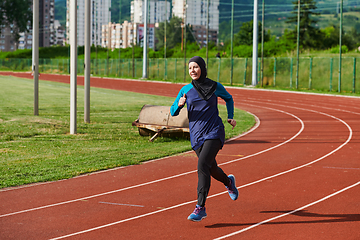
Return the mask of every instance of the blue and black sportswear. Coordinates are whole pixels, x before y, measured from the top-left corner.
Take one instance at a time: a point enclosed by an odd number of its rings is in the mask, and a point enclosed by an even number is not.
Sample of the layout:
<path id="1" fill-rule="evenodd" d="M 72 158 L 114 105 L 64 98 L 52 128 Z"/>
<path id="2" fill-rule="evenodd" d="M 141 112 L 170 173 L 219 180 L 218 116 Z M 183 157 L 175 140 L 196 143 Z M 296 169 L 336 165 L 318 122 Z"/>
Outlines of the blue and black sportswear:
<path id="1" fill-rule="evenodd" d="M 190 136 L 191 145 L 194 150 L 198 149 L 207 139 L 220 139 L 223 146 L 225 139 L 225 133 L 224 126 L 218 112 L 218 97 L 219 97 L 225 100 L 228 114 L 228 119 L 233 119 L 234 109 L 234 104 L 232 96 L 229 94 L 221 83 L 217 83 L 216 89 L 213 95 L 207 100 L 200 98 L 198 93 L 192 84 L 190 82 L 180 90 L 170 110 L 172 116 L 177 116 L 182 108 L 178 106 L 179 99 L 186 94 L 186 103 L 188 112 Z"/>

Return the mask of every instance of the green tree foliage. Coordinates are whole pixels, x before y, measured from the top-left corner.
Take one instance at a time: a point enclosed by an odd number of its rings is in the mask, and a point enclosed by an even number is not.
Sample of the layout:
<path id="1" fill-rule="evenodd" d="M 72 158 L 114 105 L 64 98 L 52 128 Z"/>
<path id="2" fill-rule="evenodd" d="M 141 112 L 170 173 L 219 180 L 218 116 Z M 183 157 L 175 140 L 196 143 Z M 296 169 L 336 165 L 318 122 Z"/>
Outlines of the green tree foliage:
<path id="1" fill-rule="evenodd" d="M 318 27 L 316 27 L 317 21 L 313 16 L 320 15 L 320 13 L 316 12 L 317 7 L 316 6 L 316 0 L 300 0 L 300 30 L 299 37 L 300 45 L 304 48 L 318 48 L 321 44 L 321 33 Z M 298 1 L 293 1 L 294 7 L 293 16 L 289 17 L 287 23 L 297 23 L 298 19 Z M 293 31 L 289 32 L 288 38 L 292 39 L 296 42 L 297 36 L 297 26 Z"/>
<path id="2" fill-rule="evenodd" d="M 241 27 L 240 26 L 240 31 L 236 34 L 234 36 L 234 44 L 237 45 L 252 45 L 253 43 L 253 20 L 251 20 L 251 21 L 243 23 Z M 261 42 L 262 34 L 262 25 L 260 22 L 258 23 L 259 27 L 258 36 L 259 42 Z M 266 42 L 270 40 L 270 35 L 269 31 L 267 34 L 265 31 L 264 38 L 264 42 Z"/>
<path id="3" fill-rule="evenodd" d="M 55 19 L 59 21 L 61 25 L 65 26 L 66 22 L 66 0 L 58 0 L 56 1 L 55 2 L 55 8 L 54 6 L 55 12 Z"/>
<path id="4" fill-rule="evenodd" d="M 231 41 L 231 22 L 222 21 L 219 25 L 219 30 L 218 37 L 220 44 L 221 42 L 226 43 Z M 233 26 L 234 24 L 234 30 L 238 29 L 241 27 L 242 23 L 243 22 L 241 22 L 234 20 Z"/>
<path id="5" fill-rule="evenodd" d="M 130 21 L 130 14 L 131 0 L 112 0 L 111 3 L 111 21 L 117 23 L 121 23 L 125 21 L 125 20 Z M 121 7 L 121 11 L 119 11 L 120 9 Z"/>
<path id="6" fill-rule="evenodd" d="M 30 7 L 33 1 L 29 0 L 2 0 L 0 3 L 0 25 L 4 25 L 10 27 L 12 26 L 13 36 L 14 39 L 17 43 L 20 36 L 19 33 L 28 31 L 27 27 L 28 23 L 32 23 L 32 13 Z"/>
<path id="7" fill-rule="evenodd" d="M 339 26 L 335 26 L 333 25 L 321 30 L 322 36 L 322 43 L 323 49 L 328 49 L 336 47 L 339 48 L 338 46 L 339 44 L 340 30 Z M 360 32 L 357 31 L 356 28 L 352 28 L 352 30 L 347 33 L 346 34 L 343 30 L 342 37 L 342 44 L 346 46 L 347 46 L 348 49 L 353 49 L 359 46 L 360 42 Z"/>
<path id="8" fill-rule="evenodd" d="M 166 22 L 168 23 L 164 22 L 159 23 L 159 27 L 156 31 L 155 34 L 158 41 L 156 48 L 158 50 L 165 47 L 164 46 L 165 25 L 166 23 L 166 45 L 169 49 L 173 48 L 178 44 L 182 42 L 182 29 L 181 27 L 182 23 L 182 19 L 178 17 L 172 17 L 170 21 Z M 190 26 L 188 25 L 186 29 L 186 38 L 187 42 L 194 42 L 195 40 L 193 36 L 190 31 Z"/>

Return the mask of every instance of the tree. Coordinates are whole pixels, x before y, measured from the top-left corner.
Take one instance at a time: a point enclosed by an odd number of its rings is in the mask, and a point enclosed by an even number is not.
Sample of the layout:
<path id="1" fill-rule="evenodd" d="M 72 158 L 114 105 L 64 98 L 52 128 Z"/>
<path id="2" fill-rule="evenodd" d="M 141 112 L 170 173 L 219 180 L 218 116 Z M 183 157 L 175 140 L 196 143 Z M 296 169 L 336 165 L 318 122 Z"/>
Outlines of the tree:
<path id="1" fill-rule="evenodd" d="M 321 41 L 321 33 L 318 27 L 316 27 L 317 21 L 312 16 L 321 14 L 315 11 L 317 9 L 315 0 L 300 0 L 300 26 L 299 41 L 301 46 L 305 48 L 319 48 Z M 298 1 L 293 1 L 294 6 L 293 16 L 288 18 L 287 23 L 295 23 L 297 26 L 298 18 Z M 289 37 L 296 41 L 297 33 L 297 27 L 295 29 L 289 32 Z"/>
<path id="2" fill-rule="evenodd" d="M 236 34 L 234 36 L 234 45 L 252 45 L 253 43 L 253 20 L 251 20 L 251 21 L 243 23 L 241 27 L 240 26 L 240 31 Z M 261 42 L 262 32 L 262 25 L 260 21 L 258 24 L 259 28 L 258 35 L 259 42 Z M 264 36 L 264 42 L 266 42 L 270 40 L 270 35 L 269 33 L 265 33 Z"/>
<path id="3" fill-rule="evenodd" d="M 157 40 L 158 38 L 158 42 L 156 45 L 157 50 L 164 47 L 164 37 L 165 33 L 164 29 L 165 23 L 167 24 L 166 27 L 167 28 L 166 33 L 166 41 L 167 49 L 173 48 L 174 47 L 182 41 L 182 19 L 178 17 L 172 17 L 170 21 L 166 22 L 164 22 L 159 23 L 159 28 L 157 28 L 155 33 Z M 191 31 L 191 27 L 188 25 L 186 29 L 186 38 L 187 42 L 194 42 L 194 38 L 190 31 Z"/>
<path id="4" fill-rule="evenodd" d="M 19 33 L 28 31 L 27 27 L 30 22 L 31 25 L 32 19 L 32 12 L 30 7 L 32 2 L 31 0 L 2 0 L 0 3 L 0 26 L 4 25 L 12 28 L 12 34 L 15 41 L 17 43 L 19 38 L 20 37 Z"/>
<path id="5" fill-rule="evenodd" d="M 326 28 L 321 31 L 323 35 L 322 42 L 322 44 L 326 50 L 327 49 L 333 48 L 339 45 L 340 32 L 340 28 L 338 25 L 334 25 Z M 353 28 L 347 33 L 346 34 L 343 30 L 342 37 L 342 45 L 346 45 L 348 49 L 355 49 L 358 45 L 360 42 L 360 33 L 355 30 L 357 29 Z"/>
<path id="6" fill-rule="evenodd" d="M 111 0 L 111 21 L 114 22 L 119 22 L 119 20 L 121 24 L 124 20 L 131 21 L 130 12 L 131 12 L 130 8 L 131 4 L 131 0 Z"/>

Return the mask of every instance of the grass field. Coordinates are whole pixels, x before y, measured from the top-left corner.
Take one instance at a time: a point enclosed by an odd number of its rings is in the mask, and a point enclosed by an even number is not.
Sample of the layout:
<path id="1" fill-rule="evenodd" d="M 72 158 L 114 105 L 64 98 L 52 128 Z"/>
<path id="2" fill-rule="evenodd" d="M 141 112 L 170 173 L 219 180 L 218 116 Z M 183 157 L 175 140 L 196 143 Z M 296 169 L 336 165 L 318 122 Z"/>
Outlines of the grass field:
<path id="1" fill-rule="evenodd" d="M 136 127 L 130 125 L 138 116 L 141 108 L 144 104 L 163 105 L 171 105 L 174 99 L 166 97 L 95 88 L 91 88 L 91 124 L 86 124 L 83 120 L 83 88 L 78 86 L 78 110 L 77 129 L 78 135 L 69 135 L 70 86 L 66 84 L 43 81 L 40 81 L 39 94 L 39 116 L 33 116 L 33 80 L 0 76 L 1 93 L 0 98 L 0 188 L 39 182 L 58 180 L 105 169 L 134 164 L 186 151 L 191 149 L 189 141 L 184 139 L 158 138 L 152 143 L 148 141 L 149 137 L 141 137 Z M 236 108 L 235 117 L 238 123 L 237 127 L 232 131 L 230 124 L 225 124 L 228 138 L 235 136 L 251 128 L 255 122 L 254 117 Z M 222 119 L 226 121 L 226 109 L 222 104 L 219 108 Z"/>

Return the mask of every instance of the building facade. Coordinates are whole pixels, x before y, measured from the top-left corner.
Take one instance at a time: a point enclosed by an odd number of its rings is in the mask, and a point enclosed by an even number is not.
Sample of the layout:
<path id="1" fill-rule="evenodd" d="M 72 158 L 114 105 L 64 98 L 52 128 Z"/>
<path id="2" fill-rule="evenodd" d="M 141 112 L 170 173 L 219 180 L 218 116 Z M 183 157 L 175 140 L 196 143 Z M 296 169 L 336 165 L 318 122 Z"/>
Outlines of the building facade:
<path id="1" fill-rule="evenodd" d="M 217 35 L 219 28 L 219 11 L 218 9 L 219 5 L 219 1 L 210 1 L 209 9 L 207 5 L 208 1 L 202 0 L 192 0 L 191 3 L 186 5 L 186 0 L 172 0 L 173 9 L 172 10 L 173 15 L 183 19 L 186 18 L 186 24 L 192 25 L 193 32 L 199 44 L 206 45 L 206 31 L 204 34 L 204 29 L 206 30 L 207 22 L 207 14 L 209 11 L 209 40 L 217 43 Z"/>
<path id="2" fill-rule="evenodd" d="M 54 0 L 39 0 L 39 47 L 48 47 L 54 45 L 56 40 L 56 32 L 54 24 L 55 20 L 54 9 Z M 20 37 L 18 41 L 16 42 L 13 36 L 14 29 L 14 25 L 11 23 L 9 27 L 2 26 L 0 40 L 0 51 L 13 51 L 17 49 L 32 49 L 32 26 L 31 22 L 28 22 L 28 31 L 26 32 L 19 33 Z M 29 7 L 32 9 L 32 3 Z"/>
<path id="3" fill-rule="evenodd" d="M 170 2 L 168 1 L 149 0 L 148 2 L 149 6 L 148 16 L 149 20 L 148 22 L 149 24 L 153 24 L 166 21 L 167 20 L 169 20 L 171 15 Z M 135 0 L 131 2 L 131 9 L 130 7 L 131 15 L 131 22 L 138 23 L 144 23 L 145 8 L 144 7 L 144 0 Z"/>
<path id="4" fill-rule="evenodd" d="M 102 45 L 102 25 L 107 25 L 111 20 L 111 10 L 110 12 L 111 4 L 111 0 L 91 0 L 91 12 L 90 16 L 91 28 L 91 36 L 90 45 Z M 84 46 L 85 42 L 85 0 L 78 0 L 77 3 L 78 6 L 77 11 L 77 42 L 78 46 Z M 70 0 L 67 0 L 66 26 L 66 40 L 69 44 L 70 27 L 69 4 Z"/>
<path id="5" fill-rule="evenodd" d="M 55 33 L 55 40 L 54 45 L 58 45 L 63 46 L 65 43 L 65 28 L 62 26 L 61 25 L 59 21 L 57 20 L 56 19 L 54 23 Z"/>
<path id="6" fill-rule="evenodd" d="M 14 51 L 16 47 L 15 42 L 15 41 L 12 35 L 13 31 L 13 25 L 11 25 L 8 27 L 7 28 L 4 24 L 2 27 L 1 25 L 0 43 L 0 50 L 3 51 Z"/>
<path id="7" fill-rule="evenodd" d="M 109 23 L 105 25 L 102 25 L 102 39 L 101 46 L 103 47 L 110 48 L 113 50 L 116 48 L 125 48 L 130 47 L 133 45 L 137 45 L 138 43 L 139 24 L 136 24 L 126 21 L 125 20 L 123 24 L 115 23 Z"/>

